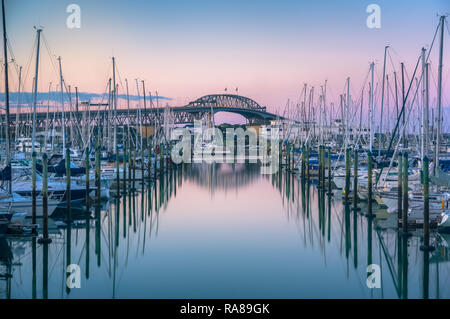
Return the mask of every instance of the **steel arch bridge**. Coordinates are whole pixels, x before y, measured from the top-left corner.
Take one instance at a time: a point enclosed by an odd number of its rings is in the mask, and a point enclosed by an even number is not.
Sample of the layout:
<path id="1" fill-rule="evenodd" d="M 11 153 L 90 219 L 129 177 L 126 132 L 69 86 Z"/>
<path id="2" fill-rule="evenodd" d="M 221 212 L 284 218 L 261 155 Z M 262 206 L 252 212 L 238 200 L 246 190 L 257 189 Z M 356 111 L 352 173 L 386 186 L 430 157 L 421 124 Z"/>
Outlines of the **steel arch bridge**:
<path id="1" fill-rule="evenodd" d="M 235 108 L 242 108 L 261 111 L 265 112 L 267 107 L 263 107 L 253 100 L 247 97 L 237 95 L 227 94 L 213 94 L 211 95 L 207 95 L 189 103 L 187 106 L 190 107 L 210 107 L 214 108 L 218 107 Z"/>
<path id="2" fill-rule="evenodd" d="M 36 127 L 42 129 L 46 127 L 57 127 L 75 125 L 80 127 L 101 125 L 104 123 L 122 125 L 137 125 L 141 123 L 144 125 L 152 125 L 163 122 L 165 112 L 170 111 L 173 117 L 175 124 L 190 124 L 197 120 L 204 118 L 208 114 L 220 112 L 229 112 L 239 114 L 243 116 L 251 123 L 267 123 L 272 120 L 276 119 L 277 115 L 266 111 L 266 107 L 263 107 L 253 100 L 247 97 L 231 94 L 210 94 L 202 97 L 183 106 L 177 107 L 148 107 L 144 109 L 135 108 L 131 109 L 121 108 L 117 109 L 115 117 L 111 106 L 107 103 L 103 104 L 95 104 L 87 103 L 88 107 L 80 107 L 84 109 L 82 110 L 77 107 L 70 113 L 66 111 L 64 123 L 62 123 L 62 114 L 60 111 L 47 113 L 48 112 L 37 112 L 36 119 Z M 21 113 L 19 116 L 19 125 L 32 125 L 32 116 L 28 113 Z M 11 127 L 14 127 L 17 119 L 16 114 L 11 114 L 10 118 L 11 122 Z M 86 102 L 81 104 L 86 106 Z"/>

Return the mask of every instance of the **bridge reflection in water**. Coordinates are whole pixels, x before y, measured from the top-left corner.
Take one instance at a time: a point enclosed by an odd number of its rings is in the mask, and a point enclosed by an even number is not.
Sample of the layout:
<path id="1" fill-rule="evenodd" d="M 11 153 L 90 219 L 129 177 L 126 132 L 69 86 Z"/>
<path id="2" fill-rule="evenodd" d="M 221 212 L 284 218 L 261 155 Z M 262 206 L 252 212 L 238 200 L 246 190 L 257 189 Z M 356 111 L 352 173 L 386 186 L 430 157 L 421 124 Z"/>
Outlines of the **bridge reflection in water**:
<path id="1" fill-rule="evenodd" d="M 419 251 L 420 237 L 400 237 L 395 230 L 381 228 L 377 219 L 370 219 L 342 205 L 340 199 L 329 197 L 314 186 L 283 172 L 272 175 L 261 175 L 258 164 L 197 164 L 184 166 L 172 171 L 150 188 L 146 186 L 95 209 L 91 215 L 78 217 L 72 224 L 58 228 L 53 224 L 51 236 L 54 242 L 47 247 L 37 244 L 35 239 L 0 238 L 0 262 L 1 266 L 0 297 L 6 298 L 241 298 L 450 298 L 448 256 L 448 237 L 438 236 L 438 249 L 431 254 Z M 66 267 L 70 264 L 79 264 L 81 273 L 81 288 L 68 288 L 66 284 Z M 378 264 L 381 270 L 381 288 L 368 288 L 366 283 L 368 264 Z"/>

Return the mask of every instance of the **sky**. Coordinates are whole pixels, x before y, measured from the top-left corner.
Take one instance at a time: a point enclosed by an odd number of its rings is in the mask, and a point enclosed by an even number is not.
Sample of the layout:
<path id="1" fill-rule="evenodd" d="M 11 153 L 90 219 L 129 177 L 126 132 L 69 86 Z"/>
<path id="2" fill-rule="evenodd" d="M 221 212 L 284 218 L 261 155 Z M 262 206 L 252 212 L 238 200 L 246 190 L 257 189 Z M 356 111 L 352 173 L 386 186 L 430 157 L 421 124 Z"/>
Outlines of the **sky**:
<path id="1" fill-rule="evenodd" d="M 357 96 L 372 60 L 376 63 L 376 78 L 381 79 L 384 47 L 389 44 L 393 64 L 399 73 L 399 63 L 404 62 L 410 77 L 422 47 L 429 47 L 439 21 L 438 14 L 450 13 L 450 0 L 369 0 L 317 0 L 313 1 L 287 0 L 226 0 L 156 1 L 74 0 L 70 1 L 52 0 L 6 0 L 7 30 L 16 63 L 24 67 L 25 91 L 31 91 L 35 65 L 33 51 L 36 35 L 33 26 L 43 26 L 38 87 L 39 91 L 47 92 L 51 81 L 53 91 L 59 81 L 56 57 L 61 56 L 63 75 L 67 83 L 83 92 L 105 93 L 108 78 L 112 76 L 112 55 L 117 63 L 119 88 L 124 94 L 126 77 L 131 95 L 137 93 L 135 79 L 145 80 L 147 91 L 171 98 L 170 105 L 183 105 L 206 94 L 223 93 L 225 88 L 251 98 L 271 110 L 282 109 L 288 101 L 298 101 L 304 82 L 319 88 L 327 80 L 327 93 L 330 101 L 336 101 L 344 87 L 346 78 L 351 77 L 351 95 Z M 450 32 L 445 30 L 446 44 L 444 50 L 444 102 L 449 101 L 450 91 L 450 40 Z M 81 29 L 71 29 L 66 26 L 67 5 L 77 3 L 81 9 Z M 368 4 L 377 3 L 381 9 L 381 29 L 369 29 L 366 24 Z M 437 72 L 437 43 L 430 57 L 433 71 Z M 17 90 L 17 72 L 11 68 L 11 91 Z M 388 74 L 393 69 L 388 66 Z"/>

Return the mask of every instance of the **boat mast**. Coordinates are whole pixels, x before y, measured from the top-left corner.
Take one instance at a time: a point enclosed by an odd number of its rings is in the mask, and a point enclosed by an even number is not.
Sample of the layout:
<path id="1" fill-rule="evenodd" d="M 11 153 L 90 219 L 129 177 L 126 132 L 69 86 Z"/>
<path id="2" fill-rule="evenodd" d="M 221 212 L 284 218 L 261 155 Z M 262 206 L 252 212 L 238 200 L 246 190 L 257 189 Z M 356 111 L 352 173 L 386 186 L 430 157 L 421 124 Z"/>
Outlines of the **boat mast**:
<path id="1" fill-rule="evenodd" d="M 406 105 L 405 94 L 405 93 L 404 73 L 405 73 L 404 67 L 404 63 L 402 61 L 401 66 L 401 71 L 402 91 L 402 120 L 403 132 L 402 136 L 403 144 L 403 148 L 407 149 L 406 148 L 408 147 L 406 137 L 406 129 L 405 124 L 406 126 L 405 118 L 405 114 L 406 112 L 404 110 Z"/>
<path id="2" fill-rule="evenodd" d="M 59 63 L 60 79 L 61 100 L 62 110 L 62 138 L 63 146 L 62 155 L 64 159 L 65 157 L 66 152 L 65 133 L 65 117 L 64 104 L 63 85 L 62 67 L 61 64 L 61 58 L 59 55 L 58 59 Z"/>
<path id="3" fill-rule="evenodd" d="M 117 115 L 117 108 L 116 93 L 116 89 L 115 70 L 115 57 L 112 57 L 113 69 L 113 86 L 114 88 L 112 94 L 113 94 L 112 97 L 114 105 L 114 128 L 113 147 L 115 153 L 117 150 L 117 123 L 116 119 Z"/>
<path id="4" fill-rule="evenodd" d="M 426 49 L 422 47 L 422 101 L 421 128 L 421 161 L 423 160 L 425 153 L 425 117 L 426 108 L 425 104 L 426 102 L 426 78 L 425 80 L 426 72 L 426 61 L 425 57 Z M 423 169 L 423 164 L 422 167 Z"/>
<path id="5" fill-rule="evenodd" d="M 438 119 L 437 123 L 436 142 L 435 162 L 434 169 L 434 176 L 436 172 L 436 169 L 439 165 L 440 141 L 441 134 L 442 106 L 442 80 L 443 58 L 443 48 L 444 32 L 445 16 L 441 16 L 440 19 L 440 47 L 439 56 L 438 79 Z"/>
<path id="6" fill-rule="evenodd" d="M 142 147 L 142 122 L 141 113 L 140 94 L 138 82 L 138 79 L 135 79 L 138 98 L 138 108 L 137 112 L 139 119 L 139 130 L 141 134 L 140 142 L 141 142 L 140 146 Z M 136 129 L 136 149 L 138 149 L 138 144 L 139 140 L 137 128 Z"/>
<path id="7" fill-rule="evenodd" d="M 2 8 L 3 30 L 3 36 L 4 54 L 5 76 L 5 97 L 6 119 L 6 166 L 9 166 L 11 161 L 10 146 L 10 120 L 9 97 L 9 92 L 8 69 L 7 45 L 6 23 L 5 18 L 5 7 L 4 0 L 2 0 Z M 11 194 L 12 192 L 12 179 L 8 186 L 8 193 Z"/>
<path id="8" fill-rule="evenodd" d="M 349 117 L 350 99 L 350 77 L 348 77 L 347 80 L 347 93 L 345 107 L 345 118 L 346 116 L 345 123 L 345 143 L 344 141 L 345 148 L 346 148 L 348 144 L 349 134 L 348 128 L 349 124 Z"/>
<path id="9" fill-rule="evenodd" d="M 381 104 L 380 123 L 380 127 L 379 129 L 380 133 L 379 146 L 379 150 L 378 155 L 380 155 L 381 143 L 383 140 L 382 135 L 383 137 L 383 118 L 384 98 L 385 87 L 386 67 L 386 57 L 389 46 L 385 46 L 384 56 L 383 69 L 383 76 L 382 87 Z"/>
<path id="10" fill-rule="evenodd" d="M 389 94 L 390 89 L 389 82 L 389 77 L 390 76 L 386 75 L 386 80 L 387 92 L 386 96 L 387 116 L 387 127 L 388 125 L 387 132 L 387 138 L 390 138 L 390 111 Z"/>
<path id="11" fill-rule="evenodd" d="M 47 150 L 47 144 L 48 134 L 49 118 L 50 100 L 50 98 L 52 82 L 50 82 L 49 85 L 48 93 L 47 106 L 46 122 L 45 127 L 45 153 Z"/>
<path id="12" fill-rule="evenodd" d="M 41 28 L 37 28 L 37 43 L 36 64 L 35 72 L 34 85 L 34 89 L 33 110 L 33 114 L 32 135 L 32 150 L 33 154 L 35 152 L 36 128 L 36 118 L 37 96 L 38 74 L 39 65 L 39 61 L 40 39 L 40 34 L 42 30 Z"/>
<path id="13" fill-rule="evenodd" d="M 128 81 L 129 80 L 125 79 L 126 85 L 126 91 L 127 101 L 128 117 L 127 116 L 129 122 L 130 119 L 130 107 L 129 94 Z M 128 121 L 127 130 L 127 139 L 128 147 L 131 148 L 130 139 L 130 130 L 129 126 L 130 126 Z"/>
<path id="14" fill-rule="evenodd" d="M 429 63 L 426 63 L 425 68 L 425 99 L 424 126 L 424 147 L 425 155 L 428 156 L 429 146 Z"/>
<path id="15" fill-rule="evenodd" d="M 15 134 L 15 138 L 17 139 L 19 135 L 19 128 L 20 110 L 20 101 L 21 85 L 22 67 L 23 66 L 20 66 L 19 71 L 19 77 L 18 92 L 18 96 L 16 113 L 16 117 Z"/>
<path id="16" fill-rule="evenodd" d="M 142 80 L 143 94 L 144 110 L 144 114 L 143 116 L 144 118 L 143 123 L 145 127 L 145 116 L 147 115 L 146 102 L 145 84 L 144 80 Z M 142 143 L 141 148 L 142 146 L 142 155 L 144 151 L 144 147 Z M 143 131 L 141 131 L 142 136 L 141 137 L 143 140 Z M 146 140 L 146 147 L 148 144 L 148 140 Z M 142 119 L 142 116 L 141 117 Z M 146 130 L 147 132 L 147 129 Z M 143 159 L 142 160 L 143 162 Z"/>
<path id="17" fill-rule="evenodd" d="M 373 146 L 374 129 L 373 126 L 373 118 L 374 98 L 374 63 L 373 61 L 370 65 L 371 75 L 370 91 L 369 114 L 369 131 L 370 135 L 369 148 L 370 152 L 372 152 Z"/>

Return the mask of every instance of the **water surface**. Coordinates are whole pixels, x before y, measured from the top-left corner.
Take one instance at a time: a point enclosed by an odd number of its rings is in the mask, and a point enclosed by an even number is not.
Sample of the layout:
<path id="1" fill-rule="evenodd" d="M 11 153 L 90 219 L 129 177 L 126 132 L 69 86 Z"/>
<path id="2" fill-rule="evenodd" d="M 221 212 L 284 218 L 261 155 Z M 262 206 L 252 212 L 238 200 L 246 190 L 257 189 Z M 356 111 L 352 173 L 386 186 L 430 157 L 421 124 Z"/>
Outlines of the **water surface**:
<path id="1" fill-rule="evenodd" d="M 383 221 L 376 218 L 369 218 L 342 205 L 337 195 L 331 198 L 319 191 L 315 185 L 304 183 L 291 174 L 261 175 L 258 165 L 195 164 L 172 171 L 154 185 L 145 187 L 92 209 L 90 216 L 81 215 L 67 227 L 57 227 L 52 223 L 51 235 L 53 242 L 48 246 L 37 244 L 36 238 L 0 238 L 0 273 L 9 273 L 13 277 L 0 280 L 0 297 L 5 298 L 446 298 L 450 297 L 448 250 L 449 236 L 435 235 L 437 250 L 431 254 L 419 251 L 421 236 L 402 237 L 393 229 L 382 229 Z M 81 273 L 81 288 L 66 288 L 66 268 L 70 263 L 79 265 Z M 366 269 L 369 264 L 378 264 L 381 270 L 381 287 L 369 289 L 366 283 L 367 274 Z"/>

